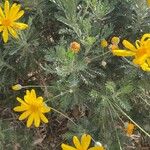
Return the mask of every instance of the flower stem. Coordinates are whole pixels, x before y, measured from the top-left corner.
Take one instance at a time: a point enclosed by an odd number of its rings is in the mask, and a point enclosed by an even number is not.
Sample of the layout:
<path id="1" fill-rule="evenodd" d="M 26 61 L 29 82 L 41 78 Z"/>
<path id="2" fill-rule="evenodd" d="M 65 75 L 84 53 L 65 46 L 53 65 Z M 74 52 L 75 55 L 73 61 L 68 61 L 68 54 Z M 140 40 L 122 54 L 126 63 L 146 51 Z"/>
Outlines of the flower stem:
<path id="1" fill-rule="evenodd" d="M 60 114 L 66 118 L 70 121 L 75 125 L 78 126 L 74 121 L 64 114 L 56 109 L 51 107 L 52 110 Z"/>

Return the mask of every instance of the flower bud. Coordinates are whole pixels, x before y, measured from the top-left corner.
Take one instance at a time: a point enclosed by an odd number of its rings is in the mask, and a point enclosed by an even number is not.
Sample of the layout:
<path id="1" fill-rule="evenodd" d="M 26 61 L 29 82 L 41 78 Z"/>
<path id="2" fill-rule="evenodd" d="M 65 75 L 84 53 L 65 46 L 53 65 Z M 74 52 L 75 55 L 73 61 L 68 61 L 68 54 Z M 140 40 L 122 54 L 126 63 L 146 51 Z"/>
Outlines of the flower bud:
<path id="1" fill-rule="evenodd" d="M 70 45 L 70 48 L 72 52 L 77 53 L 80 51 L 80 44 L 74 41 L 74 43 L 73 41 Z"/>
<path id="2" fill-rule="evenodd" d="M 17 84 L 11 87 L 13 88 L 11 89 L 15 90 L 15 91 L 23 89 L 21 88 L 23 87 L 19 84 Z"/>
<path id="3" fill-rule="evenodd" d="M 119 44 L 120 40 L 120 38 L 119 37 L 115 37 L 115 36 L 111 39 L 111 43 L 117 45 Z"/>
<path id="4" fill-rule="evenodd" d="M 101 40 L 100 44 L 102 48 L 104 48 L 108 46 L 108 42 L 104 39 L 102 40 Z"/>

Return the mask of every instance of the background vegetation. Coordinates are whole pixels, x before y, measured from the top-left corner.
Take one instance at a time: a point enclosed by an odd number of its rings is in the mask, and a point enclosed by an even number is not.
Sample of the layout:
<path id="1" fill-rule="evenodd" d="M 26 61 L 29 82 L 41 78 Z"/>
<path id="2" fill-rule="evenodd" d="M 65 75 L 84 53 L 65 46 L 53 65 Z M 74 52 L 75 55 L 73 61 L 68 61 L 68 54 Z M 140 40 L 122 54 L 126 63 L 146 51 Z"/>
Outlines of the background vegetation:
<path id="1" fill-rule="evenodd" d="M 0 51 L 0 149 L 9 150 L 59 150 L 62 142 L 70 142 L 74 135 L 80 135 L 83 133 L 89 133 L 96 141 L 100 141 L 108 150 L 148 150 L 150 147 L 149 132 L 150 134 L 150 92 L 150 74 L 134 66 L 129 59 L 114 57 L 109 49 L 100 47 L 100 41 L 105 38 L 110 44 L 112 36 L 119 36 L 121 40 L 128 39 L 133 42 L 144 34 L 150 32 L 149 23 L 150 25 L 150 11 L 146 5 L 146 1 L 136 0 L 68 0 L 15 0 L 11 2 L 21 3 L 22 7 L 26 12 L 25 16 L 22 20 L 30 25 L 29 29 L 20 32 L 20 40 L 10 39 L 8 43 L 4 44 L 1 38 Z M 28 89 L 35 88 L 38 94 L 43 96 L 45 100 L 49 100 L 47 104 L 53 107 L 72 119 L 77 124 L 74 124 L 63 116 L 53 111 L 48 114 L 49 124 L 44 124 L 37 129 L 33 127 L 29 129 L 25 126 L 25 123 L 18 120 L 18 114 L 13 112 L 12 108 L 16 105 L 16 96 L 24 97 L 25 89 L 18 91 L 12 91 L 11 86 L 18 83 L 24 86 L 28 86 Z M 127 136 L 124 130 L 124 123 L 131 121 L 137 124 L 132 138 Z M 69 44 L 74 41 L 81 44 L 80 52 L 73 57 L 69 55 Z"/>

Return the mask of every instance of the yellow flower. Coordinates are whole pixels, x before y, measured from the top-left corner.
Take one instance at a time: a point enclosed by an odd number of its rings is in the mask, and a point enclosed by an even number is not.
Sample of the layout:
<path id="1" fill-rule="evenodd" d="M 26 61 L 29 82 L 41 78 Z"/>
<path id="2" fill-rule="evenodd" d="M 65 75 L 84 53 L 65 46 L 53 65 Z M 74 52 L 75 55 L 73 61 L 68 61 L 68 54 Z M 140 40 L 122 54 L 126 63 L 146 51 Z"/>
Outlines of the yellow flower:
<path id="1" fill-rule="evenodd" d="M 135 126 L 135 125 L 131 123 L 127 123 L 125 127 L 125 130 L 127 134 L 127 136 L 131 136 L 133 133 Z"/>
<path id="2" fill-rule="evenodd" d="M 80 44 L 74 41 L 74 43 L 73 41 L 70 45 L 70 48 L 72 52 L 77 53 L 80 51 Z"/>
<path id="3" fill-rule="evenodd" d="M 145 71 L 150 71 L 150 34 L 144 34 L 141 39 L 142 40 L 136 40 L 135 45 L 135 46 L 130 43 L 129 41 L 125 40 L 123 42 L 124 47 L 128 49 L 127 50 L 119 49 L 112 50 L 112 53 L 117 56 L 130 56 L 134 57 L 133 62 L 134 64 L 138 65 Z"/>
<path id="4" fill-rule="evenodd" d="M 21 105 L 14 108 L 14 111 L 19 112 L 24 112 L 20 115 L 19 120 L 23 120 L 27 118 L 28 118 L 27 123 L 27 127 L 30 127 L 34 122 L 35 127 L 39 127 L 40 125 L 40 123 L 41 119 L 44 123 L 48 123 L 48 119 L 45 117 L 44 113 L 46 113 L 50 111 L 50 108 L 43 102 L 43 98 L 41 97 L 37 97 L 34 89 L 32 89 L 31 92 L 27 90 L 26 91 L 26 95 L 24 96 L 24 100 L 20 99 L 22 98 L 17 97 L 17 99 L 21 104 Z"/>
<path id="5" fill-rule="evenodd" d="M 79 140 L 75 135 L 73 138 L 73 142 L 75 146 L 75 148 L 71 146 L 64 144 L 61 145 L 62 149 L 63 150 L 103 150 L 105 149 L 101 146 L 95 146 L 88 149 L 89 146 L 91 142 L 91 136 L 86 134 L 83 134 L 81 138 L 81 143 Z"/>
<path id="6" fill-rule="evenodd" d="M 23 87 L 19 84 L 15 84 L 17 85 L 12 86 L 12 89 L 18 91 L 16 90 L 21 90 L 22 88 Z"/>
<path id="7" fill-rule="evenodd" d="M 100 44 L 102 48 L 104 48 L 108 46 L 108 42 L 104 39 L 102 40 L 101 40 Z"/>
<path id="8" fill-rule="evenodd" d="M 149 8 L 150 6 L 150 0 L 147 0 L 147 4 Z"/>
<path id="9" fill-rule="evenodd" d="M 111 43 L 117 45 L 119 44 L 120 40 L 120 38 L 115 36 L 111 39 Z"/>
<path id="10" fill-rule="evenodd" d="M 4 12 L 0 6 L 0 32 L 4 32 L 2 34 L 2 36 L 5 43 L 8 41 L 9 32 L 14 38 L 18 38 L 17 30 L 23 30 L 27 28 L 28 26 L 28 25 L 23 23 L 17 22 L 16 21 L 21 18 L 24 14 L 24 11 L 19 9 L 21 8 L 21 5 L 19 4 L 14 3 L 10 8 L 10 6 L 9 1 L 7 0 L 6 0 L 4 6 Z"/>

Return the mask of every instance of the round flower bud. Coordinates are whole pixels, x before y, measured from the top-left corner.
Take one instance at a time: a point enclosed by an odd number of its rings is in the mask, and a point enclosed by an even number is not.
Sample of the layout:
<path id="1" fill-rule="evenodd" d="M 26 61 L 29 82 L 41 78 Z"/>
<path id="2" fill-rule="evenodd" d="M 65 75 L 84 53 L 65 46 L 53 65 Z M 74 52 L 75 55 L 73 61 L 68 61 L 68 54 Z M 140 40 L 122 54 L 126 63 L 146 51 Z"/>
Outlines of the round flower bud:
<path id="1" fill-rule="evenodd" d="M 102 66 L 105 67 L 106 67 L 107 64 L 106 61 L 103 60 L 101 63 Z"/>
<path id="2" fill-rule="evenodd" d="M 23 87 L 19 84 L 17 84 L 11 87 L 13 88 L 11 89 L 15 90 L 15 91 L 23 89 L 21 88 Z"/>
<path id="3" fill-rule="evenodd" d="M 104 39 L 102 40 L 101 40 L 100 44 L 102 48 L 104 48 L 108 46 L 108 42 Z"/>
<path id="4" fill-rule="evenodd" d="M 100 146 L 101 148 L 102 144 L 99 142 L 95 142 L 95 146 Z"/>
<path id="5" fill-rule="evenodd" d="M 120 40 L 120 38 L 119 37 L 115 37 L 115 36 L 111 39 L 111 43 L 116 45 L 119 44 Z"/>
<path id="6" fill-rule="evenodd" d="M 74 41 L 74 43 L 73 41 L 70 45 L 70 48 L 72 52 L 77 53 L 80 51 L 80 44 Z"/>

